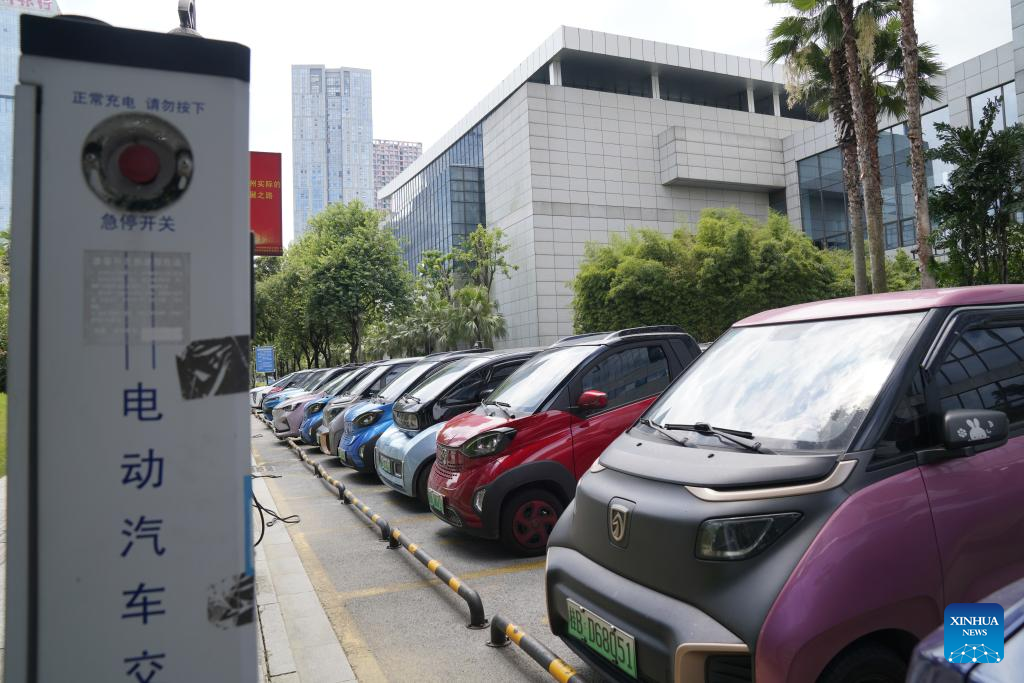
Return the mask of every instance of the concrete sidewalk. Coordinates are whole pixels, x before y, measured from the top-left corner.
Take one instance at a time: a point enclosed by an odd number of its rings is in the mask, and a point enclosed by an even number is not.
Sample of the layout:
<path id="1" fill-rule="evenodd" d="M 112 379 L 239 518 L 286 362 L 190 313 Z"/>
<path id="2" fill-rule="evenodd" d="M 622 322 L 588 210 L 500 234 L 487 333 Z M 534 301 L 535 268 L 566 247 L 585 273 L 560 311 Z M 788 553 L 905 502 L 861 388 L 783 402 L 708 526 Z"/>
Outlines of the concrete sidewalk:
<path id="1" fill-rule="evenodd" d="M 261 681 L 265 683 L 347 683 L 356 679 L 289 535 L 286 524 L 275 521 L 265 532 L 263 540 L 255 549 L 256 596 L 258 608 Z M 262 505 L 286 517 L 288 510 L 279 510 L 263 478 L 253 478 L 253 492 Z M 258 538 L 260 518 L 257 512 L 254 517 L 254 537 Z"/>

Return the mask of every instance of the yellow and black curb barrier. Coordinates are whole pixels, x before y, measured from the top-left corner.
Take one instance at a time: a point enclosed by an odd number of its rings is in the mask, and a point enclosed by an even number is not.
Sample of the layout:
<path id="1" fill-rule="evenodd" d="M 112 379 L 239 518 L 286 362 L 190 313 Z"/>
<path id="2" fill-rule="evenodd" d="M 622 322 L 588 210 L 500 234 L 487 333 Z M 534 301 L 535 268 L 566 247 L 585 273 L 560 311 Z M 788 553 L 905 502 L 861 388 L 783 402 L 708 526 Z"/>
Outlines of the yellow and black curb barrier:
<path id="1" fill-rule="evenodd" d="M 391 534 L 391 542 L 396 542 L 406 549 L 415 559 L 423 565 L 467 603 L 470 611 L 470 622 L 467 628 L 476 629 L 483 629 L 489 624 L 485 616 L 482 600 L 477 592 L 469 586 L 425 552 L 424 550 L 404 536 L 399 529 L 392 529 Z"/>
<path id="2" fill-rule="evenodd" d="M 568 664 L 556 656 L 545 646 L 537 640 L 529 636 L 516 625 L 500 615 L 495 614 L 492 618 L 490 626 L 490 640 L 488 644 L 493 647 L 506 647 L 510 642 L 515 644 L 536 662 L 546 669 L 553 678 L 561 683 L 585 683 L 584 679 Z"/>
<path id="3" fill-rule="evenodd" d="M 313 472 L 322 482 L 336 493 L 343 504 L 353 507 L 372 523 L 378 527 L 383 541 L 387 541 L 389 549 L 405 548 L 414 558 L 429 570 L 466 602 L 470 612 L 469 628 L 482 629 L 488 626 L 482 601 L 478 593 L 402 534 L 400 530 L 392 528 L 389 522 L 377 514 L 350 491 L 345 485 L 328 474 L 321 463 L 311 460 L 295 438 L 291 438 L 286 441 L 288 446 Z"/>

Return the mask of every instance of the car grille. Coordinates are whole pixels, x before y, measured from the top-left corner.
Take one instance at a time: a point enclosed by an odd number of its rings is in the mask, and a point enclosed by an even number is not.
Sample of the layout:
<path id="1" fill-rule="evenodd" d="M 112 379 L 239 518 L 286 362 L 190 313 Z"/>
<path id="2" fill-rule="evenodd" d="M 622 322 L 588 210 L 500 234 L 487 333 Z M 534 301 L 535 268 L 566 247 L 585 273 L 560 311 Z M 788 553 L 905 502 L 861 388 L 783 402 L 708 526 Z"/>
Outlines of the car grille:
<path id="1" fill-rule="evenodd" d="M 450 478 L 463 470 L 460 463 L 451 463 L 443 464 L 436 460 L 433 467 L 438 473 L 447 478 Z"/>
<path id="2" fill-rule="evenodd" d="M 705 661 L 705 683 L 749 683 L 753 682 L 751 655 L 711 655 Z"/>

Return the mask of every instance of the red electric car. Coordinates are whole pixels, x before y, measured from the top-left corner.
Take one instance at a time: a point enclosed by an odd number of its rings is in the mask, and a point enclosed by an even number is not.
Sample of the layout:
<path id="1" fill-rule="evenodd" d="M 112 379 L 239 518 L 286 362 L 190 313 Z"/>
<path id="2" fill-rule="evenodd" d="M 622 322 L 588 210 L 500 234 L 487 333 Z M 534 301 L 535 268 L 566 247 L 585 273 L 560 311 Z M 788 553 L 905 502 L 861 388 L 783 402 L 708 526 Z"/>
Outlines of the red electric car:
<path id="1" fill-rule="evenodd" d="M 566 337 L 522 365 L 474 410 L 451 419 L 437 435 L 437 455 L 428 484 L 428 501 L 433 513 L 448 523 L 480 537 L 500 538 L 513 550 L 526 556 L 544 553 L 549 533 L 566 505 L 573 499 L 577 481 L 612 440 L 632 424 L 650 404 L 701 352 L 695 340 L 676 326 L 654 326 Z"/>

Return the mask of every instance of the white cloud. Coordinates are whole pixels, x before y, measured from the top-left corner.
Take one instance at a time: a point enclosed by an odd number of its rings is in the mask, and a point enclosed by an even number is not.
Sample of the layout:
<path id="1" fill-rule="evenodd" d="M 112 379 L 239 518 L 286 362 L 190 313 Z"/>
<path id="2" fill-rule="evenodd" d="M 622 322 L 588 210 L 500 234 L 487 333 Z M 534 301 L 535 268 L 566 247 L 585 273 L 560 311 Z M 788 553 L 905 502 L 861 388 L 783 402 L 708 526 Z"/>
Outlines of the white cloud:
<path id="1" fill-rule="evenodd" d="M 252 48 L 251 149 L 284 153 L 284 217 L 286 241 L 291 234 L 291 170 L 290 64 L 307 63 L 368 68 L 373 71 L 374 137 L 418 141 L 429 147 L 562 23 L 754 58 L 764 58 L 764 40 L 772 24 L 785 10 L 757 0 L 719 0 L 711 4 L 688 0 L 522 0 L 516 3 L 483 3 L 464 0 L 375 2 L 371 0 L 311 0 L 283 3 L 266 0 L 197 0 L 197 24 L 203 36 L 243 43 Z M 943 63 L 950 65 L 1011 40 L 1010 0 L 917 0 L 917 23 L 921 39 L 937 45 Z M 91 16 L 119 26 L 164 32 L 178 25 L 174 0 L 58 0 L 63 12 Z"/>

